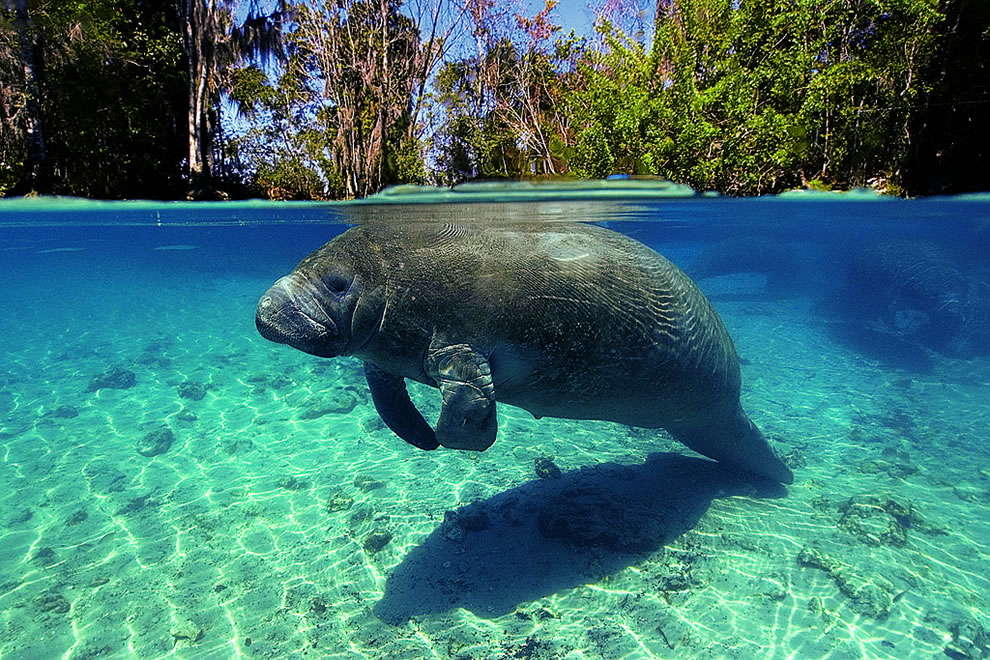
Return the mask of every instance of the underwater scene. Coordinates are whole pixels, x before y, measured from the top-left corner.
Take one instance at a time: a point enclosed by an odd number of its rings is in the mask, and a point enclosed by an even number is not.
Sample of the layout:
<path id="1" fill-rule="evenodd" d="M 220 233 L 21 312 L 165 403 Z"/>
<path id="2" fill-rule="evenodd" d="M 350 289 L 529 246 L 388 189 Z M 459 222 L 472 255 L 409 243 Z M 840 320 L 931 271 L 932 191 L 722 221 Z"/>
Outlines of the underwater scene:
<path id="1" fill-rule="evenodd" d="M 622 180 L 581 185 L 475 184 L 444 191 L 405 187 L 352 203 L 184 203 L 0 200 L 0 654 L 1 658 L 439 658 L 443 659 L 834 658 L 986 658 L 990 648 L 990 196 L 894 200 L 863 192 L 737 199 L 699 195 L 677 186 Z"/>

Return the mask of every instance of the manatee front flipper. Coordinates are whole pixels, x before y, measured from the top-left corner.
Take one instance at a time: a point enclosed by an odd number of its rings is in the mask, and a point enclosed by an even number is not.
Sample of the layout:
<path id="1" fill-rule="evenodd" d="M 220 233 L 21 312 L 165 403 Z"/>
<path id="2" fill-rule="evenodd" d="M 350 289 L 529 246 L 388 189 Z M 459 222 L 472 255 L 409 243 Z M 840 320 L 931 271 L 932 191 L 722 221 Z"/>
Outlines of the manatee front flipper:
<path id="1" fill-rule="evenodd" d="M 383 421 L 394 433 L 407 442 L 421 449 L 430 450 L 436 449 L 439 445 L 433 430 L 411 402 L 403 379 L 366 362 L 364 366 L 365 373 L 375 407 Z"/>
<path id="2" fill-rule="evenodd" d="M 428 351 L 426 362 L 426 372 L 437 382 L 443 398 L 442 406 L 436 429 L 436 439 L 443 447 L 483 451 L 492 445 L 496 439 L 497 426 L 494 387 L 488 359 L 466 344 L 434 345 Z"/>

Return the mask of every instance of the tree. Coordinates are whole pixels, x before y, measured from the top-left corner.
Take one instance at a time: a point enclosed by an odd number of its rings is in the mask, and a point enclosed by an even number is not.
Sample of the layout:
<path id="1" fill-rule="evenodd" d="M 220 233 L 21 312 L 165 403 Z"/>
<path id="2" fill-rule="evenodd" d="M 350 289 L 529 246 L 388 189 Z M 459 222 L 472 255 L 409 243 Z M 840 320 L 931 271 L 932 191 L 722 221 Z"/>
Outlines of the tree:
<path id="1" fill-rule="evenodd" d="M 559 27 L 551 19 L 557 0 L 548 0 L 534 16 L 499 13 L 492 3 L 476 0 L 468 8 L 478 54 L 448 62 L 436 78 L 437 98 L 446 121 L 434 138 L 439 169 L 437 177 L 440 182 L 453 183 L 471 177 L 510 177 L 559 174 L 567 171 L 566 156 L 569 152 L 571 138 L 570 119 L 563 110 L 566 91 L 576 78 L 575 68 L 584 44 L 572 35 L 558 38 Z"/>
<path id="2" fill-rule="evenodd" d="M 990 190 L 990 4 L 981 0 L 944 0 L 938 5 L 945 18 L 936 28 L 930 56 L 921 52 L 915 72 L 926 87 L 916 100 L 917 107 L 908 120 L 904 131 L 911 137 L 904 178 L 907 189 L 915 194 L 952 193 Z"/>
<path id="3" fill-rule="evenodd" d="M 627 37 L 607 24 L 602 26 L 605 48 L 580 69 L 585 80 L 568 99 L 577 131 L 574 170 L 583 175 L 601 176 L 617 171 L 657 174 L 701 188 L 741 194 L 772 192 L 801 185 L 840 187 L 878 182 L 896 188 L 909 150 L 912 112 L 929 85 L 921 76 L 931 55 L 942 18 L 935 0 L 903 0 L 882 3 L 876 0 L 736 2 L 729 0 L 663 0 L 658 3 L 656 29 L 652 46 Z"/>
<path id="4" fill-rule="evenodd" d="M 5 0 L 5 10 L 13 15 L 13 24 L 19 48 L 21 71 L 10 76 L 10 86 L 4 84 L 4 124 L 8 131 L 20 124 L 26 154 L 23 163 L 23 171 L 20 176 L 20 186 L 23 192 L 39 191 L 47 192 L 50 178 L 46 153 L 36 61 L 38 54 L 38 36 L 29 14 L 27 0 L 13 0 L 13 7 Z M 24 113 L 18 122 L 16 114 Z"/>
<path id="5" fill-rule="evenodd" d="M 256 4 L 252 6 L 244 22 L 236 26 L 233 21 L 233 0 L 178 0 L 178 13 L 182 28 L 183 46 L 186 58 L 188 77 L 187 133 L 188 137 L 187 167 L 190 197 L 208 196 L 212 195 L 214 132 L 219 123 L 216 117 L 225 76 L 234 66 L 252 57 L 264 59 L 282 56 L 281 22 L 287 15 L 287 8 L 281 1 L 272 12 L 264 13 Z"/>
<path id="6" fill-rule="evenodd" d="M 255 193 L 273 199 L 322 199 L 328 196 L 330 188 L 339 189 L 338 181 L 330 180 L 334 169 L 328 158 L 329 145 L 326 133 L 319 128 L 325 123 L 319 115 L 321 96 L 308 83 L 297 54 L 293 53 L 288 59 L 285 71 L 275 85 L 269 84 L 266 73 L 253 65 L 233 71 L 230 95 L 243 117 L 250 119 L 250 128 L 232 136 L 224 147 L 243 186 Z"/>
<path id="7" fill-rule="evenodd" d="M 298 26 L 291 38 L 292 47 L 297 51 L 300 71 L 307 77 L 307 84 L 320 89 L 327 104 L 317 113 L 329 137 L 329 158 L 333 171 L 327 178 L 338 187 L 333 196 L 353 197 L 365 196 L 402 179 L 401 168 L 415 169 L 420 161 L 414 144 L 410 144 L 411 100 L 419 78 L 427 68 L 423 64 L 418 31 L 412 20 L 400 13 L 398 0 L 329 0 L 319 8 L 299 7 L 297 17 Z"/>
<path id="8" fill-rule="evenodd" d="M 29 77 L 24 66 L 25 56 L 20 55 L 9 86 L 5 78 L 0 98 L 4 101 L 2 187 L 15 192 L 43 192 L 104 197 L 174 196 L 179 174 L 181 134 L 175 131 L 175 115 L 183 113 L 181 53 L 175 21 L 168 21 L 169 2 L 91 0 L 85 3 L 51 0 L 45 4 L 27 4 L 27 19 L 16 23 L 22 45 L 26 28 L 32 54 Z M 0 66 L 9 71 L 9 49 L 6 57 L 0 52 Z M 31 127 L 43 126 L 43 134 Z"/>

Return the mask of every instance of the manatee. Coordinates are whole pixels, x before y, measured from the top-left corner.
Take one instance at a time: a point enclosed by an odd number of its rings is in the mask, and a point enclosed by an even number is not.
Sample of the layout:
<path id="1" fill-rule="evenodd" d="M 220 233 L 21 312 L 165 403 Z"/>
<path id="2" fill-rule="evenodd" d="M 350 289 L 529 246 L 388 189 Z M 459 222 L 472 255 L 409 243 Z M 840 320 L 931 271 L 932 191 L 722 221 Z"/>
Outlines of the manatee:
<path id="1" fill-rule="evenodd" d="M 836 298 L 842 301 L 844 314 L 863 323 L 868 330 L 903 339 L 909 339 L 929 348 L 949 353 L 965 322 L 967 314 L 968 282 L 957 263 L 945 249 L 931 241 L 911 239 L 884 239 L 861 246 L 852 254 L 847 270 L 843 290 Z"/>
<path id="2" fill-rule="evenodd" d="M 990 355 L 990 271 L 984 277 L 976 276 L 968 278 L 967 294 L 962 323 L 957 334 L 949 340 L 947 347 L 947 353 L 955 357 L 966 358 L 972 358 L 977 356 Z"/>
<path id="3" fill-rule="evenodd" d="M 352 227 L 308 256 L 260 297 L 255 322 L 263 337 L 319 357 L 354 356 L 362 361 L 374 404 L 385 424 L 398 436 L 420 449 L 451 448 L 483 451 L 494 443 L 497 431 L 496 402 L 521 407 L 537 417 L 606 420 L 644 428 L 664 428 L 694 451 L 780 482 L 792 483 L 793 476 L 740 406 L 740 368 L 733 342 L 716 311 L 693 282 L 671 262 L 639 242 L 600 226 L 564 223 L 500 226 L 411 223 L 400 225 L 366 224 Z M 434 430 L 417 411 L 406 392 L 406 378 L 440 389 L 443 406 Z"/>

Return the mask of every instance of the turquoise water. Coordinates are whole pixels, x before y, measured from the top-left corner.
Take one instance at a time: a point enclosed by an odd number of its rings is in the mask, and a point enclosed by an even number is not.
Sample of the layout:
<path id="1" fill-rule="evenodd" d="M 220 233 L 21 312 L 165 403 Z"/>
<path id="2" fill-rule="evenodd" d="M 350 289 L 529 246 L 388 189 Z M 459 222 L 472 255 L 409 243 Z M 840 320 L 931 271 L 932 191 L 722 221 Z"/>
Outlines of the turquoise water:
<path id="1" fill-rule="evenodd" d="M 634 181 L 597 187 L 469 188 L 451 194 L 402 189 L 368 203 L 341 205 L 89 203 L 67 200 L 0 201 L 0 338 L 0 655 L 4 658 L 244 657 L 379 658 L 981 658 L 990 653 L 990 201 L 984 197 L 903 201 L 860 194 L 740 200 L 695 196 L 680 188 L 651 189 Z M 535 418 L 519 408 L 500 406 L 498 441 L 485 453 L 415 450 L 392 434 L 375 413 L 359 362 L 349 358 L 321 359 L 263 340 L 254 327 L 258 297 L 303 257 L 357 220 L 489 222 L 598 220 L 647 244 L 693 274 L 726 323 L 742 361 L 742 405 L 796 474 L 793 486 L 774 486 L 698 457 L 663 432 L 603 422 Z M 412 383 L 411 397 L 430 421 L 440 412 L 437 391 Z M 541 521 L 567 519 L 568 534 L 550 534 Z"/>

